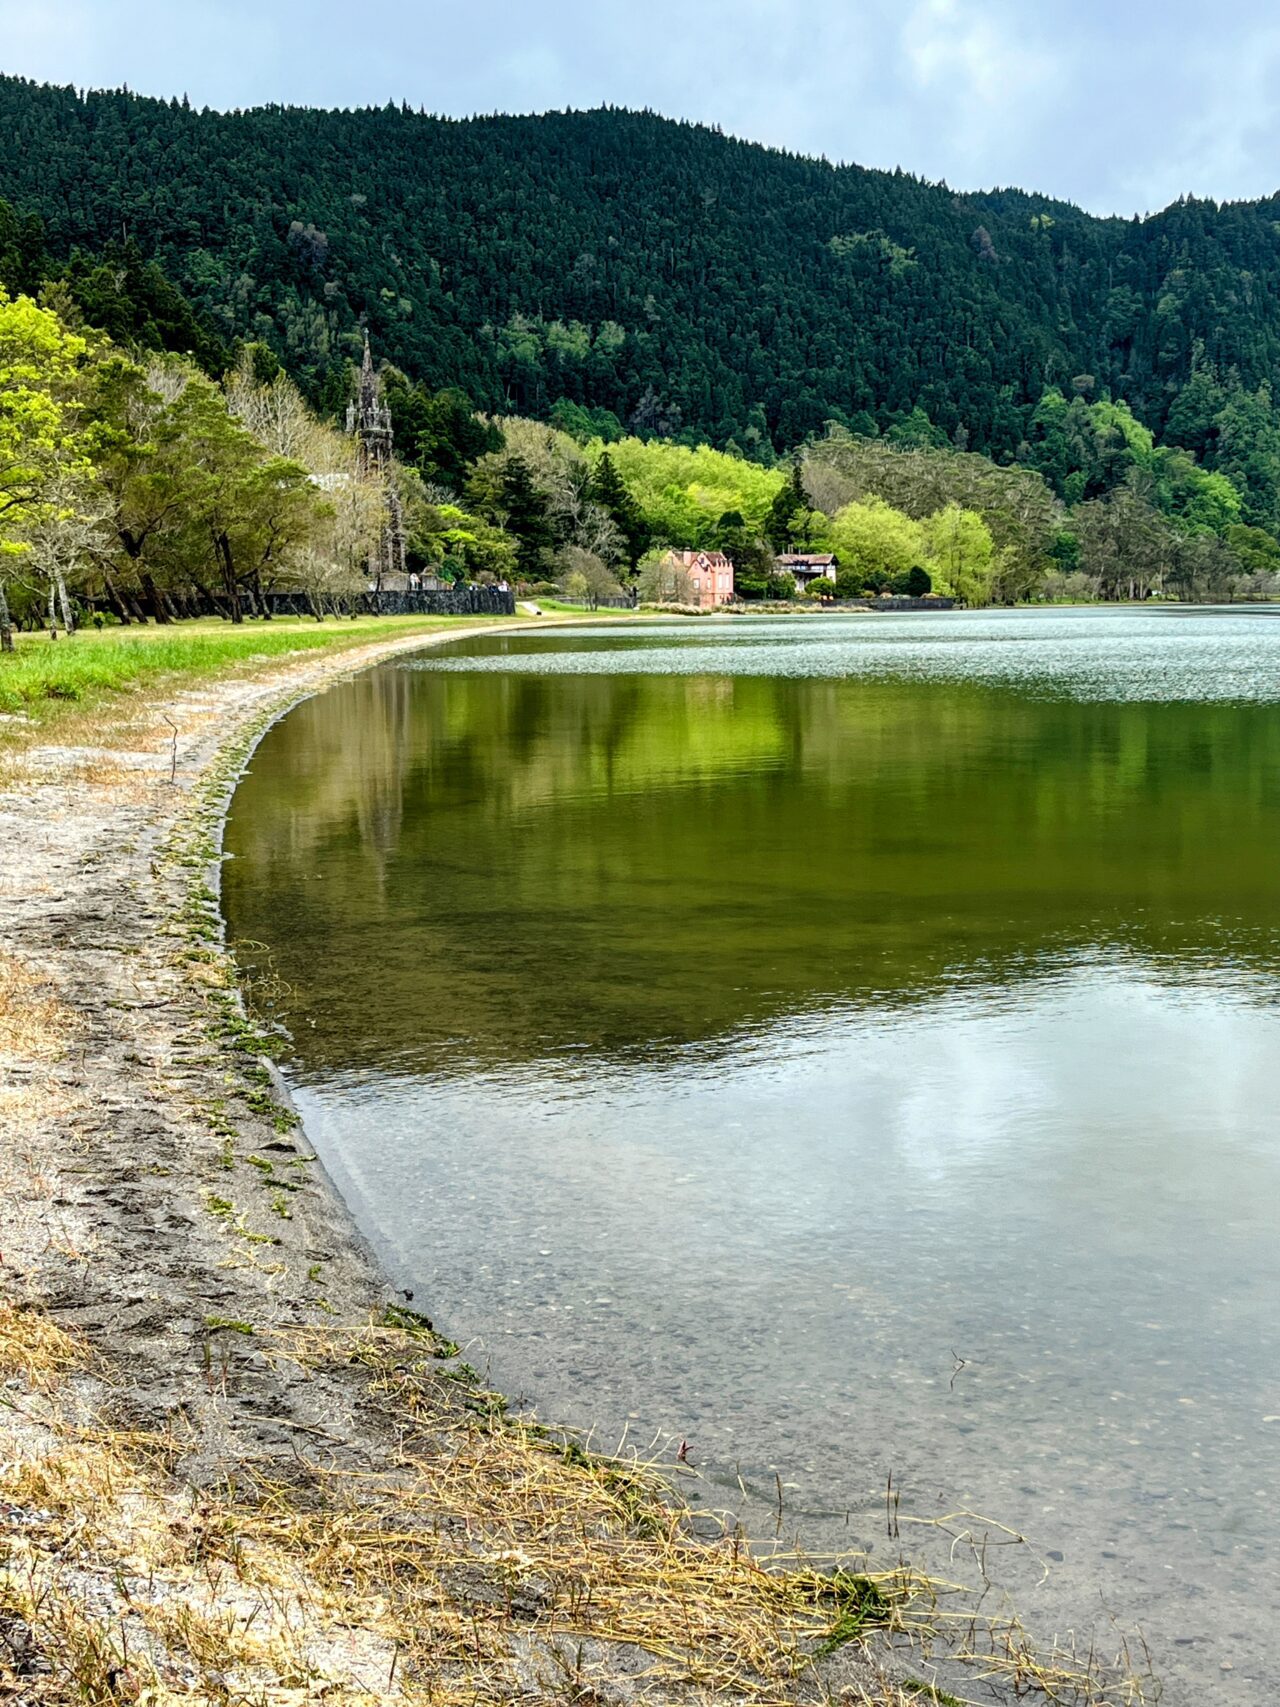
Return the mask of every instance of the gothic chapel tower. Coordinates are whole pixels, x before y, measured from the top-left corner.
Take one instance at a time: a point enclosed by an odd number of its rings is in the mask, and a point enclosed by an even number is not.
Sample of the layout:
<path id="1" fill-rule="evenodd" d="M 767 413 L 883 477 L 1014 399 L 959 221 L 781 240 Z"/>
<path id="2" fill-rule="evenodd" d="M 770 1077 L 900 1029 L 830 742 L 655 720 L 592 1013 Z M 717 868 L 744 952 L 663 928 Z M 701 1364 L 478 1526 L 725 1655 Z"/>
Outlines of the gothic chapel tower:
<path id="1" fill-rule="evenodd" d="M 358 474 L 363 479 L 379 479 L 384 483 L 386 514 L 378 545 L 369 554 L 369 574 L 376 588 L 380 591 L 389 578 L 400 577 L 396 590 L 402 590 L 406 567 L 403 510 L 392 472 L 392 452 L 393 438 L 390 410 L 383 400 L 381 384 L 373 364 L 368 334 L 366 329 L 357 400 L 348 405 L 346 429 L 357 437 Z"/>

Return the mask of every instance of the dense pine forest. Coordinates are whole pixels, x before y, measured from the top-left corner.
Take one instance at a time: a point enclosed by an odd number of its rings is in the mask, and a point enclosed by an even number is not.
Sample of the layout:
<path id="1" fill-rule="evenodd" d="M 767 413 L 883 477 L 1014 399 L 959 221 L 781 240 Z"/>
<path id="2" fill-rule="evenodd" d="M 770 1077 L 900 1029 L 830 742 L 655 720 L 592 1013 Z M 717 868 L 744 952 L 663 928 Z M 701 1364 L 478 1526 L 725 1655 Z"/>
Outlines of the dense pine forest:
<path id="1" fill-rule="evenodd" d="M 434 386 L 458 384 L 484 409 L 541 416 L 561 396 L 645 425 L 676 421 L 719 446 L 755 431 L 785 450 L 833 419 L 858 427 L 868 415 L 882 428 L 919 406 L 942 433 L 1001 460 L 1016 456 L 1042 391 L 1088 376 L 1093 396 L 1109 390 L 1159 435 L 1197 367 L 1256 389 L 1280 362 L 1280 199 L 1241 206 L 1186 201 L 1144 221 L 1104 220 L 1017 190 L 965 196 L 911 177 L 803 159 L 646 114 L 610 111 L 450 122 L 396 107 L 347 113 L 274 108 L 225 115 L 121 92 L 91 94 L 0 80 L 0 196 L 42 219 L 56 255 L 130 240 L 159 262 L 223 338 L 263 338 L 313 390 L 362 323 L 390 362 Z"/>
<path id="2" fill-rule="evenodd" d="M 1280 198 L 1237 206 L 1187 200 L 1145 220 L 1102 219 L 1022 190 L 965 195 L 909 175 L 835 166 L 734 140 L 713 129 L 620 110 L 448 121 L 398 107 L 328 112 L 278 107 L 223 114 L 119 91 L 86 94 L 1 78 L 0 287 L 39 299 L 69 330 L 94 329 L 135 360 L 178 352 L 212 382 L 248 364 L 261 385 L 285 374 L 321 420 L 340 421 L 366 331 L 381 361 L 414 523 L 413 560 L 454 574 L 617 584 L 661 544 L 720 546 L 732 552 L 746 593 L 782 592 L 772 554 L 791 548 L 837 549 L 849 591 L 903 584 L 913 567 L 970 602 L 1020 597 L 1271 592 L 1280 558 L 1280 423 L 1269 385 L 1280 355 Z"/>

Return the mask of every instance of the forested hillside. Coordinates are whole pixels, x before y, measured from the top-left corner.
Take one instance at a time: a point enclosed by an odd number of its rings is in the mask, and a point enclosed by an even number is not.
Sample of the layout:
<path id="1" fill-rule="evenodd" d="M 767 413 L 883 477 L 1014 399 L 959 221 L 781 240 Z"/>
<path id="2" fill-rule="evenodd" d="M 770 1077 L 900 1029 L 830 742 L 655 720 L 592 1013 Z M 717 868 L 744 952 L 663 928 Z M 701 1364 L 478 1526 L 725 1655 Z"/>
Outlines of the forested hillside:
<path id="1" fill-rule="evenodd" d="M 151 352 L 167 351 L 191 356 L 205 372 L 214 375 L 228 368 L 233 354 L 207 321 L 198 314 L 156 261 L 145 257 L 136 242 L 109 240 L 98 253 L 79 245 L 61 259 L 51 252 L 41 218 L 31 213 L 20 214 L 8 203 L 0 199 L 0 288 L 14 294 L 49 294 L 63 313 L 92 325 L 120 343 Z"/>
<path id="2" fill-rule="evenodd" d="M 153 529 L 135 557 L 127 515 L 110 548 L 110 514 L 150 493 L 166 457 L 169 498 L 189 488 L 202 442 L 183 412 L 199 407 L 257 425 L 233 447 L 252 486 L 269 452 L 331 486 L 350 456 L 329 433 L 345 413 L 366 331 L 379 358 L 398 459 L 389 474 L 414 565 L 454 580 L 510 578 L 595 599 L 633 588 L 669 600 L 665 547 L 718 547 L 733 557 L 740 596 L 793 596 L 781 557 L 799 549 L 836 553 L 841 597 L 932 586 L 971 605 L 1028 598 L 1273 597 L 1280 589 L 1280 421 L 1269 382 L 1280 355 L 1280 200 L 1232 206 L 1184 202 L 1146 221 L 1102 220 L 1017 190 L 965 196 L 911 177 L 801 159 L 653 116 L 614 110 L 449 122 L 395 107 L 346 113 L 274 108 L 225 115 L 119 92 L 88 95 L 0 77 L 0 302 L 16 344 L 38 324 L 75 360 L 8 365 L 0 336 L 0 402 L 13 391 L 14 467 L 31 488 L 3 528 L 12 602 L 35 615 L 60 585 L 157 613 L 218 578 L 229 610 L 258 599 L 263 579 L 332 590 L 358 582 L 367 517 L 335 546 L 333 503 L 314 504 L 294 550 L 263 558 L 256 534 L 231 568 L 188 528 Z M 35 532 L 66 512 L 49 494 L 70 478 L 93 528 L 45 574 Z M 59 443 L 27 442 L 54 405 L 69 424 Z"/>
<path id="3" fill-rule="evenodd" d="M 1016 457 L 1046 386 L 1125 398 L 1153 430 L 1212 437 L 1213 420 L 1178 421 L 1175 406 L 1195 368 L 1252 394 L 1280 360 L 1280 204 L 1181 203 L 1144 222 L 1100 219 L 1022 191 L 964 196 L 906 175 L 834 166 L 731 140 L 709 129 L 620 110 L 453 122 L 395 107 L 346 113 L 274 108 L 224 115 L 120 92 L 89 94 L 0 79 L 0 195 L 44 220 L 55 255 L 128 241 L 156 260 L 225 340 L 248 336 L 271 344 L 315 399 L 343 383 L 357 325 L 367 324 L 381 353 L 415 379 L 462 386 L 479 407 L 541 417 L 560 398 L 608 411 L 641 431 L 684 432 L 761 456 L 787 449 L 831 420 L 884 430 L 921 408 L 941 436 L 1004 460 Z"/>

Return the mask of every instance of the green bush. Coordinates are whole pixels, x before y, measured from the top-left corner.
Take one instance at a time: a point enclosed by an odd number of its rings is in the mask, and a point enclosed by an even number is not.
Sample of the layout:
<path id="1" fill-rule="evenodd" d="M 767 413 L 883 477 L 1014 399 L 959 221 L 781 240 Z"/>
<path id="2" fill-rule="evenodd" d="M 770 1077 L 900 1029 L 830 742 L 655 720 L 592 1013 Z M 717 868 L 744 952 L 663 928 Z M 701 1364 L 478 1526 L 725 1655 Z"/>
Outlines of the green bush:
<path id="1" fill-rule="evenodd" d="M 834 588 L 836 597 L 842 599 L 852 599 L 862 597 L 866 591 L 866 580 L 864 575 L 856 569 L 838 570 Z"/>

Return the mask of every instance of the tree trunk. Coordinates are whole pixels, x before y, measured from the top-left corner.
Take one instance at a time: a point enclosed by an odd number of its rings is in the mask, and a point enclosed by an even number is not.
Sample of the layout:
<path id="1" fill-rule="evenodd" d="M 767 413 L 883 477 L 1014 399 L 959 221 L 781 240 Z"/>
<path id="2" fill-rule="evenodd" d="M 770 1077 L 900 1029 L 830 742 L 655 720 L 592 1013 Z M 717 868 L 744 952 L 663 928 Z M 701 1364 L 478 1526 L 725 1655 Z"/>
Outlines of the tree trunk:
<path id="1" fill-rule="evenodd" d="M 224 588 L 230 610 L 230 621 L 237 626 L 243 623 L 243 615 L 239 585 L 235 573 L 234 562 L 229 539 L 225 533 L 218 536 L 216 543 L 219 560 L 221 565 Z"/>
<path id="2" fill-rule="evenodd" d="M 171 620 L 162 595 L 149 571 L 143 570 L 139 573 L 140 586 L 150 609 L 150 613 L 158 625 L 167 625 Z"/>
<path id="3" fill-rule="evenodd" d="M 65 580 L 60 570 L 54 570 L 54 577 L 63 620 L 63 628 L 67 635 L 74 634 L 76 625 L 73 612 Z"/>
<path id="4" fill-rule="evenodd" d="M 132 620 L 124 602 L 110 577 L 104 574 L 104 586 L 108 602 L 123 626 L 129 626 Z"/>
<path id="5" fill-rule="evenodd" d="M 47 606 L 47 623 L 51 640 L 55 641 L 58 637 L 56 594 L 54 581 L 51 575 L 49 580 Z"/>
<path id="6" fill-rule="evenodd" d="M 146 536 L 136 537 L 127 529 L 117 529 L 119 538 L 129 558 L 136 567 L 143 596 L 150 607 L 151 615 L 158 625 L 167 624 L 170 618 L 150 572 L 140 565 Z M 144 624 L 148 621 L 146 613 L 132 595 L 127 595 L 134 611 L 135 619 Z"/>
<path id="7" fill-rule="evenodd" d="M 215 614 L 224 620 L 229 620 L 230 614 L 229 610 L 223 603 L 220 595 L 211 588 L 198 581 L 192 576 L 193 583 L 201 597 Z M 203 613 L 196 611 L 197 615 Z"/>
<path id="8" fill-rule="evenodd" d="M 12 653 L 15 649 L 11 617 L 3 582 L 0 580 L 0 652 Z"/>

